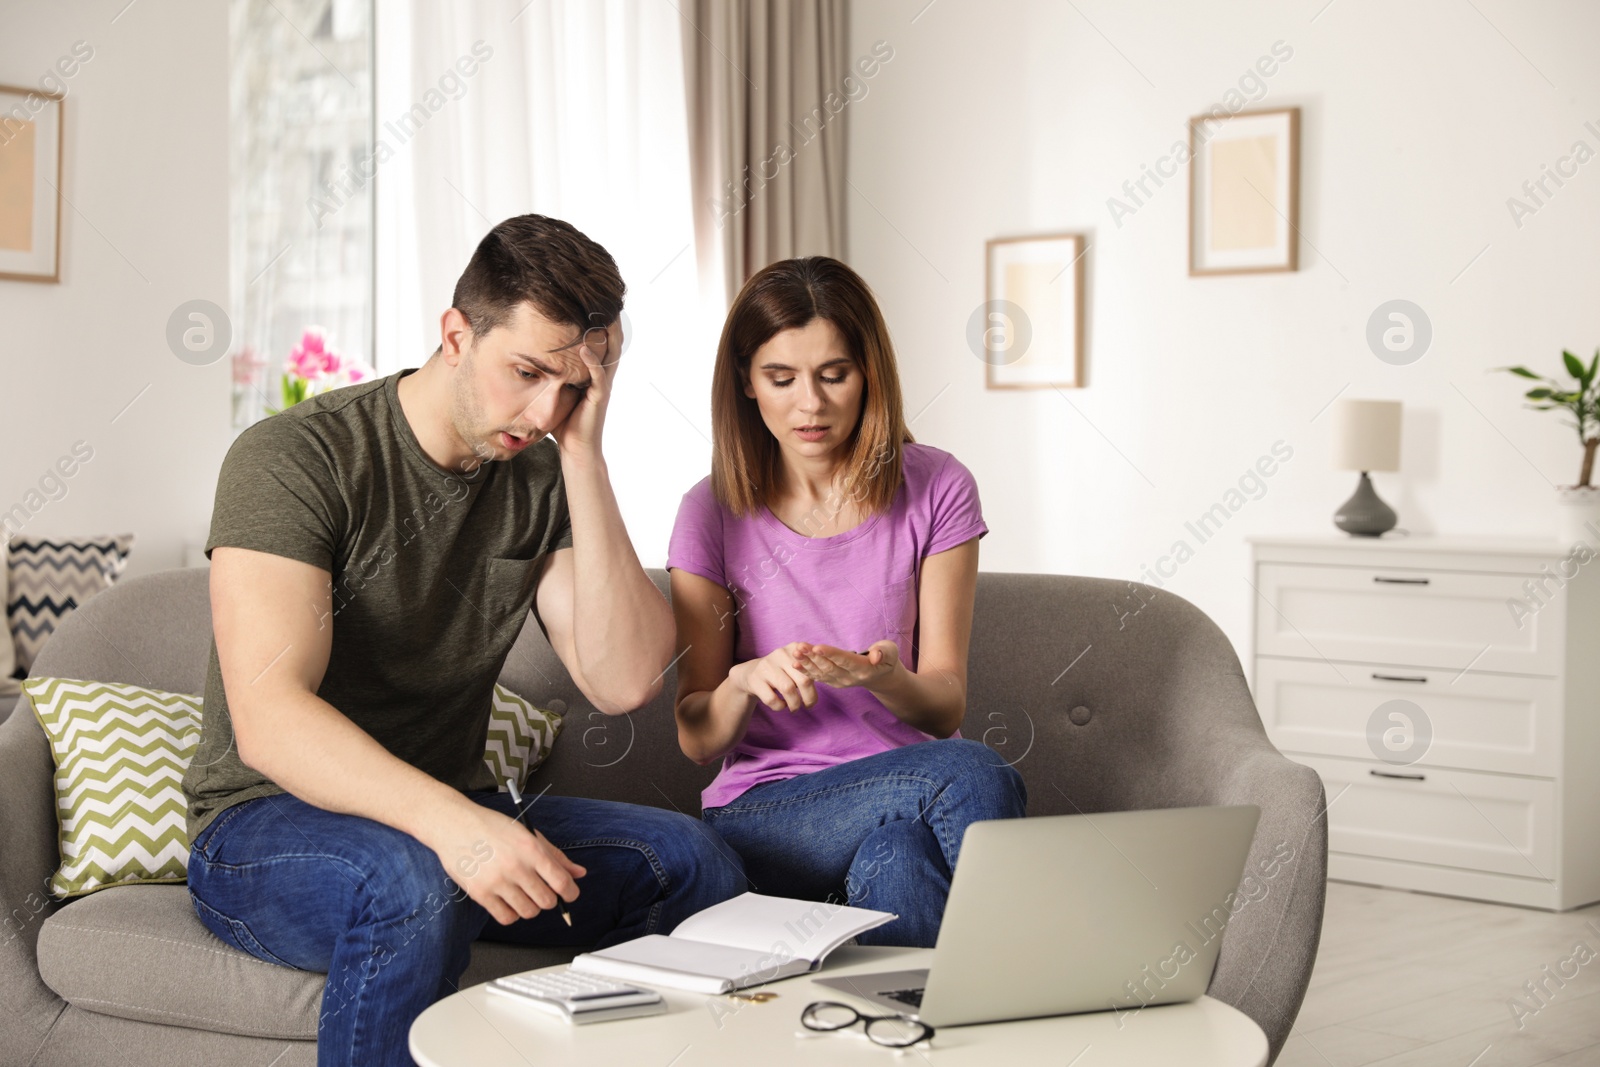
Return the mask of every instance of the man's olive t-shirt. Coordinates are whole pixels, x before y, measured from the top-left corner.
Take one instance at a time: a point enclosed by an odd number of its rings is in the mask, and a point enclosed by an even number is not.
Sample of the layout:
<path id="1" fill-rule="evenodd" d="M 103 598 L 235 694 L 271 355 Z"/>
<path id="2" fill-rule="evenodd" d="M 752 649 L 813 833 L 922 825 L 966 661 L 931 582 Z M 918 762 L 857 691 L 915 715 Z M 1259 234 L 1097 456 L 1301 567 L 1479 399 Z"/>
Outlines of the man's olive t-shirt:
<path id="1" fill-rule="evenodd" d="M 307 603 L 306 611 L 332 630 L 330 659 L 317 694 L 401 760 L 462 791 L 495 787 L 484 757 L 493 686 L 533 604 L 537 574 L 547 553 L 573 544 L 558 451 L 548 437 L 505 461 L 484 463 L 472 472 L 445 470 L 426 457 L 401 408 L 397 387 L 402 373 L 313 397 L 244 430 L 227 454 L 219 478 L 207 550 L 235 546 L 298 560 L 329 572 L 332 597 L 326 613 Z M 214 640 L 204 696 L 201 742 L 184 778 L 191 841 L 224 809 L 247 800 L 285 792 L 238 758 Z"/>

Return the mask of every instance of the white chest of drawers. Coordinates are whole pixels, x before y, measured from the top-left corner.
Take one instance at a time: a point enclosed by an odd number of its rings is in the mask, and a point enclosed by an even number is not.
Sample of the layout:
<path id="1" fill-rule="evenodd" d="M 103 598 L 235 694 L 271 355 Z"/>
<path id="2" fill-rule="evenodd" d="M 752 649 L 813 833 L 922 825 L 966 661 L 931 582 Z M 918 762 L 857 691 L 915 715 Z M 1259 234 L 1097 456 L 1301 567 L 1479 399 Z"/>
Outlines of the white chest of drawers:
<path id="1" fill-rule="evenodd" d="M 1600 900 L 1600 559 L 1541 542 L 1459 538 L 1368 539 L 1331 537 L 1253 538 L 1254 644 L 1252 688 L 1267 731 L 1281 751 L 1320 772 L 1329 798 L 1329 877 L 1563 911 Z"/>

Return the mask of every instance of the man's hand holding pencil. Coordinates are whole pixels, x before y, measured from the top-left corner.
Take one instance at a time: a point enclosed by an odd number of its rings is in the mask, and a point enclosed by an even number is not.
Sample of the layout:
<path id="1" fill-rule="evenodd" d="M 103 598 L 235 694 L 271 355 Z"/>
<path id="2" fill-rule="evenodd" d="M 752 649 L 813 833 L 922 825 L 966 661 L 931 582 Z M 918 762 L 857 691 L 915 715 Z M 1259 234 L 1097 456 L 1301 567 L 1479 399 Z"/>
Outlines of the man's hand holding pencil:
<path id="1" fill-rule="evenodd" d="M 526 814 L 533 801 L 525 803 L 512 782 L 512 799 L 516 807 L 514 819 L 461 795 L 461 803 L 438 813 L 435 820 L 415 835 L 436 852 L 446 874 L 503 926 L 559 907 L 564 921 L 572 925 L 564 904 L 576 900 L 580 892 L 576 880 L 588 873 L 535 829 Z"/>
<path id="2" fill-rule="evenodd" d="M 517 820 L 527 826 L 523 817 L 526 811 L 519 791 L 513 778 L 507 777 L 506 783 L 514 804 L 517 805 Z M 557 901 L 562 919 L 568 927 L 572 926 L 571 916 L 564 902 Z M 567 861 L 565 856 L 551 845 L 550 849 L 558 855 L 580 877 L 584 870 Z M 527 828 L 540 840 L 549 843 L 531 826 Z M 566 900 L 576 899 L 577 891 L 574 886 L 573 896 Z"/>

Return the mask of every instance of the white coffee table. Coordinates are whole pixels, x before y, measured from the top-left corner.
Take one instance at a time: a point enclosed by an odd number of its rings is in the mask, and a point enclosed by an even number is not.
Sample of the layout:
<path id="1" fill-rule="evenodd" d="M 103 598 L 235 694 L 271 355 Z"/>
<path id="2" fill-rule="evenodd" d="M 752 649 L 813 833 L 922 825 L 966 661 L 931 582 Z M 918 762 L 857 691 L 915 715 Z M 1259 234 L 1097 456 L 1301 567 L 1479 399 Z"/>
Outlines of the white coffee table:
<path id="1" fill-rule="evenodd" d="M 984 1067 L 1038 1064 L 1108 1067 L 1183 1064 L 1187 1067 L 1265 1067 L 1269 1045 L 1259 1025 L 1233 1007 L 1208 997 L 1120 1016 L 1109 1011 L 1051 1018 L 939 1029 L 930 1044 L 899 1053 L 850 1034 L 811 1035 L 798 1023 L 801 1010 L 813 1000 L 848 1000 L 841 992 L 814 985 L 813 976 L 801 976 L 762 987 L 779 995 L 763 1004 L 664 990 L 670 1011 L 658 1016 L 573 1026 L 476 985 L 433 1004 L 416 1019 L 409 1036 L 410 1052 L 421 1067 L 552 1067 L 557 1065 L 673 1067 L 776 1067 L 783 1064 L 897 1064 L 980 1065 Z M 931 950 L 846 947 L 831 955 L 823 973 L 826 977 L 928 966 Z M 863 1002 L 849 1001 L 867 1011 L 883 1013 Z M 1076 1060 L 1087 1047 L 1093 1053 Z"/>

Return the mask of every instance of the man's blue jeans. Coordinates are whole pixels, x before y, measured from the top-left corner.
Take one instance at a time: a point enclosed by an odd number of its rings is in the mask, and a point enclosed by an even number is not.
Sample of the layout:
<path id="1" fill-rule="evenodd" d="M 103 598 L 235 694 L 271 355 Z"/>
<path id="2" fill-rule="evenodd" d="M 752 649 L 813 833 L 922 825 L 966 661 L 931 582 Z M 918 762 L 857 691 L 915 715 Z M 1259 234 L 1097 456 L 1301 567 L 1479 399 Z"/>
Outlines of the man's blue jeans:
<path id="1" fill-rule="evenodd" d="M 318 1064 L 384 1067 L 413 1064 L 407 1048 L 410 1025 L 427 1006 L 456 990 L 476 938 L 549 946 L 600 947 L 651 933 L 669 933 L 682 919 L 747 889 L 739 857 L 710 830 L 689 816 L 649 807 L 588 799 L 544 796 L 532 804 L 525 819 L 587 871 L 570 911 L 571 929 L 552 911 L 502 926 L 448 877 L 435 853 L 402 831 L 362 817 L 325 811 L 287 794 L 246 801 L 223 811 L 192 843 L 188 872 L 191 899 L 201 920 L 222 940 L 262 960 L 292 968 L 328 973 L 318 1030 Z M 510 816 L 516 812 L 508 793 L 474 792 L 469 798 Z"/>
<path id="2" fill-rule="evenodd" d="M 971 822 L 1024 816 L 1027 796 L 1021 776 L 992 750 L 975 740 L 947 739 L 909 745 L 795 777 L 754 786 L 726 805 L 705 810 L 702 819 L 742 856 L 754 892 L 816 900 L 842 900 L 850 905 L 897 913 L 901 918 L 858 937 L 861 944 L 931 947 L 935 944 L 964 832 Z"/>

